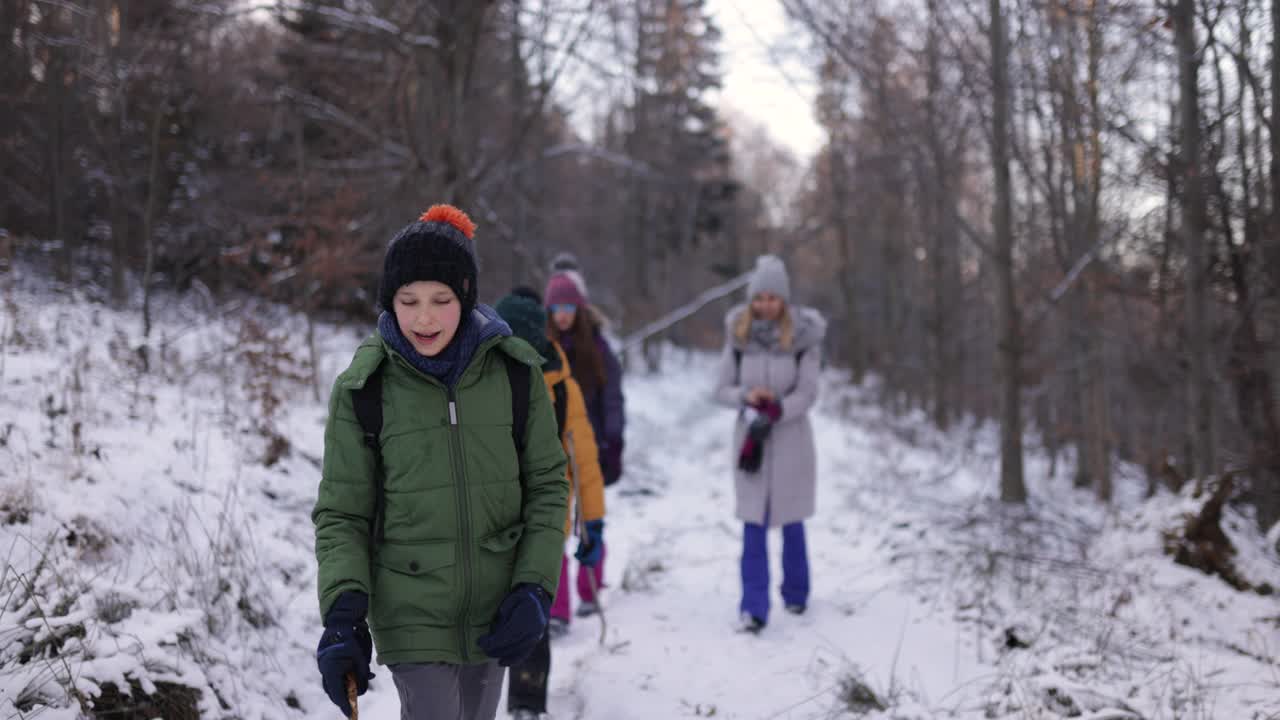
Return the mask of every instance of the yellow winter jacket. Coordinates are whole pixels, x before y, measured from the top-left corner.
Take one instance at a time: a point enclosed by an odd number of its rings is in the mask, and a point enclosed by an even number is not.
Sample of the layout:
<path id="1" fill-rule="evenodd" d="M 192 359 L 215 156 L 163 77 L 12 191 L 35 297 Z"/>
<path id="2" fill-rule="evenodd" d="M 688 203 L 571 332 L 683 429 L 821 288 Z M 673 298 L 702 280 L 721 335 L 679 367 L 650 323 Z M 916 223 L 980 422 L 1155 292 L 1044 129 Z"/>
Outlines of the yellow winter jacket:
<path id="1" fill-rule="evenodd" d="M 567 455 L 570 451 L 568 437 L 572 433 L 574 457 L 570 458 L 568 473 L 570 484 L 569 503 L 564 525 L 566 536 L 574 534 L 574 504 L 581 500 L 582 521 L 601 519 L 605 516 L 605 507 L 603 475 L 599 464 L 598 449 L 581 388 L 572 376 L 568 360 L 561 346 L 553 341 L 553 347 L 560 360 L 559 368 L 543 372 L 549 396 L 555 398 L 555 386 L 564 382 L 567 405 L 565 411 L 565 427 L 561 429 L 561 440 Z M 582 475 L 579 491 L 579 478 L 575 476 L 575 470 Z"/>

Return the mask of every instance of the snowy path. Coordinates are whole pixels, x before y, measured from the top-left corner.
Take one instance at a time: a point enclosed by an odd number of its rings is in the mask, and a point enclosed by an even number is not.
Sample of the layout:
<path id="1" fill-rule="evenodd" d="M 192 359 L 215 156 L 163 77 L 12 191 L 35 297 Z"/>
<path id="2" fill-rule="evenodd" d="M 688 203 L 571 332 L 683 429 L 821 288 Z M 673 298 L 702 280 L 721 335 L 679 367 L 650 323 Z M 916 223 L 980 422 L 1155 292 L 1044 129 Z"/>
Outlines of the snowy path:
<path id="1" fill-rule="evenodd" d="M 577 717 L 618 719 L 699 716 L 734 718 L 806 718 L 827 716 L 843 669 L 851 661 L 872 669 L 872 684 L 885 686 L 900 643 L 899 674 L 920 674 L 924 685 L 940 689 L 955 686 L 960 670 L 950 671 L 959 638 L 954 627 L 912 620 L 924 615 L 896 581 L 860 532 L 871 519 L 849 509 L 845 500 L 873 465 L 859 461 L 857 442 L 843 442 L 846 428 L 827 417 L 818 442 L 826 451 L 821 454 L 819 514 L 808 526 L 813 580 L 811 611 L 799 618 L 782 611 L 778 595 L 780 535 L 769 534 L 774 605 L 769 627 L 758 637 L 733 632 L 739 593 L 740 523 L 734 518 L 729 443 L 732 412 L 710 404 L 711 372 L 703 357 L 678 371 L 683 382 L 641 378 L 628 386 L 632 423 L 628 484 L 657 487 L 656 496 L 610 497 L 609 528 L 614 539 L 609 571 L 611 635 L 604 650 L 597 648 L 593 622 L 578 622 L 572 637 L 555 649 L 559 657 L 573 658 L 576 677 L 555 679 L 558 691 L 572 690 L 585 710 Z M 619 591 L 628 572 L 627 585 L 641 585 L 635 592 Z"/>

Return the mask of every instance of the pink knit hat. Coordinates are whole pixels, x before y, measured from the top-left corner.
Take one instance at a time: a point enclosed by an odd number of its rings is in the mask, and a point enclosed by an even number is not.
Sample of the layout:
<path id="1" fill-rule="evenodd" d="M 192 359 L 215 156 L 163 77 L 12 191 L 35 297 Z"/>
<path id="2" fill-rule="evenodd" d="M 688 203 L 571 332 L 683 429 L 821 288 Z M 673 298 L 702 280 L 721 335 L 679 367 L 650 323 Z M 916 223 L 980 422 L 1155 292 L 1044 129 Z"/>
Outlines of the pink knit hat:
<path id="1" fill-rule="evenodd" d="M 566 272 L 559 272 L 552 275 L 549 280 L 544 293 L 544 302 L 547 307 L 562 304 L 572 304 L 578 306 L 587 306 L 587 300 L 578 283 Z"/>
<path id="2" fill-rule="evenodd" d="M 590 302 L 590 296 L 578 262 L 576 256 L 568 252 L 560 252 L 552 261 L 550 268 L 551 274 L 563 273 L 567 275 L 574 281 L 586 302 Z"/>

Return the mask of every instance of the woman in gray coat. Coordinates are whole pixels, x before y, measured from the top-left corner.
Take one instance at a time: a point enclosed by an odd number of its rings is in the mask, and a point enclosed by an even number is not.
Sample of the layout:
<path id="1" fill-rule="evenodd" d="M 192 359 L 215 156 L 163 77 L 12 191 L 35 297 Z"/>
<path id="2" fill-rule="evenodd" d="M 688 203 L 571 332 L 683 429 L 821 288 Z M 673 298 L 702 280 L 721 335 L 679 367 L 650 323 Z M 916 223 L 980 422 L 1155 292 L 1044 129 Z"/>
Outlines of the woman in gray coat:
<path id="1" fill-rule="evenodd" d="M 748 288 L 750 303 L 733 309 L 726 317 L 726 341 L 719 367 L 716 394 L 718 401 L 739 411 L 734 433 L 736 513 L 744 523 L 741 614 L 742 630 L 757 633 L 767 624 L 769 607 L 769 567 L 766 541 L 768 528 L 781 527 L 783 539 L 783 579 L 781 591 L 786 610 L 796 614 L 806 611 L 810 584 L 803 520 L 811 516 L 815 509 L 816 453 L 812 427 L 808 415 L 817 398 L 825 320 L 816 310 L 790 304 L 790 282 L 783 262 L 773 255 L 760 256 Z"/>

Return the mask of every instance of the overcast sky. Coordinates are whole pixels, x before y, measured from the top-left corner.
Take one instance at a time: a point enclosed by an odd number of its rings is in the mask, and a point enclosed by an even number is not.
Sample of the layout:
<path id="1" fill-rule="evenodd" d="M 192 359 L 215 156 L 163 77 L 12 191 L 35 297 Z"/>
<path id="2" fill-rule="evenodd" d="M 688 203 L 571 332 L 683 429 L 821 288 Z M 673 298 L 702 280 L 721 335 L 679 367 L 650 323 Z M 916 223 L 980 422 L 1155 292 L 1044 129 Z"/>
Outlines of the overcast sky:
<path id="1" fill-rule="evenodd" d="M 722 102 L 767 126 L 775 140 L 793 151 L 802 164 L 806 163 L 822 144 L 822 133 L 813 116 L 815 89 L 812 70 L 805 58 L 805 35 L 792 26 L 790 31 L 780 0 L 708 0 L 708 5 L 724 33 L 721 65 L 724 75 Z M 589 76 L 596 71 L 589 66 L 570 70 L 570 75 L 582 74 L 562 84 L 572 87 L 567 97 L 570 106 L 595 106 L 592 112 L 577 114 L 577 122 L 588 124 L 608 107 L 611 96 Z M 265 19 L 271 17 L 265 9 L 255 16 Z"/>
<path id="2" fill-rule="evenodd" d="M 812 70 L 801 61 L 800 53 L 804 50 L 802 33 L 790 32 L 781 3 L 776 0 L 709 0 L 709 5 L 724 33 L 722 68 L 724 72 L 723 102 L 766 125 L 776 141 L 791 149 L 802 162 L 807 162 L 822 144 L 822 134 L 812 114 L 815 89 Z"/>

